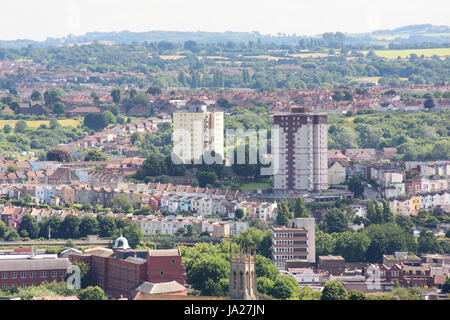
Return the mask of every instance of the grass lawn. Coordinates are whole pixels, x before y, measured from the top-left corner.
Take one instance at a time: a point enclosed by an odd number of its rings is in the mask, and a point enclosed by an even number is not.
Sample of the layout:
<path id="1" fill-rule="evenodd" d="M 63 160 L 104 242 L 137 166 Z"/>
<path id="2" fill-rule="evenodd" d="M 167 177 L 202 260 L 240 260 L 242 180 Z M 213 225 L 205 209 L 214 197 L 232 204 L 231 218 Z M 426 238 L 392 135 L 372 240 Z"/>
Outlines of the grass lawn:
<path id="1" fill-rule="evenodd" d="M 269 183 L 263 182 L 250 182 L 252 183 L 247 183 L 242 185 L 241 188 L 242 192 L 254 192 L 252 191 L 256 188 L 271 188 L 271 186 Z"/>
<path id="2" fill-rule="evenodd" d="M 450 56 L 450 48 L 436 48 L 432 49 L 416 49 L 394 50 L 374 50 L 375 54 L 381 57 L 391 59 L 395 59 L 399 56 L 402 58 L 408 58 L 411 54 L 415 54 L 419 56 L 423 55 L 426 57 L 430 57 L 436 55 L 442 57 L 446 56 Z M 360 51 L 366 55 L 369 51 Z"/>
<path id="3" fill-rule="evenodd" d="M 66 127 L 76 127 L 81 123 L 77 120 L 71 119 L 65 119 L 63 120 L 58 120 L 58 122 L 61 126 Z M 44 124 L 48 126 L 51 122 L 48 120 L 34 120 L 30 121 L 26 121 L 28 127 L 33 128 L 37 128 L 41 125 Z M 17 121 L 20 121 L 18 120 L 0 120 L 0 129 L 1 129 L 7 124 L 8 124 L 13 128 L 14 128 Z"/>

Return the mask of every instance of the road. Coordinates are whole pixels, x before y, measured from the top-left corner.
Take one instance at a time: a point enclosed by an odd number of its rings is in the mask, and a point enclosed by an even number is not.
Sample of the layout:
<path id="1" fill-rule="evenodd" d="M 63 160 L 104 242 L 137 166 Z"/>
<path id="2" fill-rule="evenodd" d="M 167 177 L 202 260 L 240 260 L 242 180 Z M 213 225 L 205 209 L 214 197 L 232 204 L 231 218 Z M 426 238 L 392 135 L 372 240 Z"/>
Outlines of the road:
<path id="1" fill-rule="evenodd" d="M 365 199 L 374 201 L 375 200 L 380 201 L 381 199 L 382 198 L 377 198 L 377 196 L 379 193 L 375 188 L 371 187 L 365 187 L 364 195 Z"/>

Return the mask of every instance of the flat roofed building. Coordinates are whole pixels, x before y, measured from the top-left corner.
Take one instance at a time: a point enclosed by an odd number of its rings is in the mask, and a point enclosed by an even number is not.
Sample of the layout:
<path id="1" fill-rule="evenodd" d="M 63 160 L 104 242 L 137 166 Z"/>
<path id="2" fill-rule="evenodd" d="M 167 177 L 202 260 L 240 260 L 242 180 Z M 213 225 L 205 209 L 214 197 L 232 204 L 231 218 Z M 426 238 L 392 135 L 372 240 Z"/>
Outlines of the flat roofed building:
<path id="1" fill-rule="evenodd" d="M 286 271 L 287 266 L 287 262 L 291 263 L 295 261 L 315 262 L 315 222 L 314 218 L 298 218 L 290 221 L 290 227 L 272 227 L 272 258 L 275 266 Z"/>
<path id="2" fill-rule="evenodd" d="M 193 106 L 189 107 L 188 111 L 175 112 L 173 115 L 173 127 L 174 133 L 172 138 L 174 153 L 181 159 L 188 161 L 195 159 L 199 159 L 207 152 L 213 151 L 218 155 L 224 156 L 224 112 L 208 112 L 206 106 Z M 190 139 L 186 139 L 189 135 Z M 176 133 L 181 132 L 181 134 Z"/>
<path id="3" fill-rule="evenodd" d="M 329 272 L 330 274 L 335 275 L 342 275 L 345 271 L 345 260 L 342 256 L 338 256 L 328 255 L 326 256 L 319 256 L 318 268 L 321 270 L 325 270 Z"/>
<path id="4" fill-rule="evenodd" d="M 297 193 L 324 190 L 328 188 L 328 152 L 327 139 L 328 135 L 327 114 L 312 113 L 307 108 L 291 108 L 291 112 L 287 113 L 274 115 L 274 129 L 279 129 L 278 139 L 275 141 L 276 147 L 272 152 L 279 162 L 279 168 L 274 174 L 274 189 L 276 193 Z"/>
<path id="5" fill-rule="evenodd" d="M 0 263 L 0 290 L 4 290 L 13 285 L 24 288 L 30 286 L 37 286 L 44 282 L 50 282 L 55 281 L 59 282 L 64 280 L 67 270 L 71 263 L 68 258 L 23 258 L 25 259 L 1 260 Z"/>

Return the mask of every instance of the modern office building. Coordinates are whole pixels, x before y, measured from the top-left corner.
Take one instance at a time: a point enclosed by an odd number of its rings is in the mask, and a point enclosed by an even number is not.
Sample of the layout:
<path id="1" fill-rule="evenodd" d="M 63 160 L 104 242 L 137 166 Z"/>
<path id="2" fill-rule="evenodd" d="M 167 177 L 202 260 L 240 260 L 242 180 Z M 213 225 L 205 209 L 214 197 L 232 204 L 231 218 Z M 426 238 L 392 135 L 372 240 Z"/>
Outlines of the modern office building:
<path id="1" fill-rule="evenodd" d="M 286 269 L 287 262 L 293 262 L 297 261 L 315 263 L 315 222 L 314 218 L 297 218 L 290 220 L 289 227 L 272 227 L 272 259 L 276 267 L 283 270 Z"/>
<path id="2" fill-rule="evenodd" d="M 174 153 L 180 158 L 184 160 L 200 159 L 204 153 L 213 151 L 217 154 L 224 156 L 224 116 L 223 112 L 207 112 L 207 105 L 195 105 L 188 107 L 188 111 L 175 112 L 173 115 L 173 139 Z M 190 141 L 185 137 L 190 136 Z"/>
<path id="3" fill-rule="evenodd" d="M 309 109 L 297 107 L 291 109 L 291 113 L 287 113 L 274 115 L 274 128 L 280 132 L 275 149 L 271 151 L 279 160 L 279 168 L 274 174 L 274 189 L 276 193 L 294 193 L 317 192 L 328 188 L 328 181 L 327 173 L 328 169 L 327 140 L 328 135 L 327 120 L 327 114 L 312 113 Z"/>

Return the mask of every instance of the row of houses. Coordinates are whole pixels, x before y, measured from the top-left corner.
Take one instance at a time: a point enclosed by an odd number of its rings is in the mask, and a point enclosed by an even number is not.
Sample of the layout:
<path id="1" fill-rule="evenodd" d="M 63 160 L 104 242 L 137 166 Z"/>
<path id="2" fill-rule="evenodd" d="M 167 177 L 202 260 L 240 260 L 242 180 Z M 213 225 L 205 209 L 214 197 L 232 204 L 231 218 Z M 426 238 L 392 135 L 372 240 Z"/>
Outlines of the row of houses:
<path id="1" fill-rule="evenodd" d="M 155 183 L 141 185 L 125 184 L 123 189 L 102 187 L 91 187 L 87 185 L 69 185 L 59 186 L 23 185 L 17 186 L 5 185 L 0 188 L 0 194 L 3 198 L 12 199 L 27 199 L 39 204 L 48 204 L 53 207 L 68 203 L 99 205 L 106 207 L 111 206 L 113 199 L 119 195 L 125 195 L 136 209 L 144 206 L 149 206 L 155 211 L 163 211 L 171 213 L 184 212 L 190 212 L 197 216 L 204 216 L 217 215 L 231 219 L 235 218 L 234 214 L 237 208 L 241 208 L 246 216 L 268 222 L 275 221 L 278 212 L 276 203 L 256 202 L 247 202 L 244 195 L 237 191 L 218 189 L 212 189 L 187 186 Z"/>
<path id="2" fill-rule="evenodd" d="M 422 209 L 429 210 L 435 208 L 440 208 L 446 212 L 450 212 L 450 191 L 442 191 L 444 192 L 415 195 L 410 197 L 402 198 L 394 198 L 388 200 L 390 208 L 394 215 L 416 215 L 418 211 Z"/>
<path id="3" fill-rule="evenodd" d="M 132 218 L 139 226 L 144 235 L 172 235 L 177 233 L 181 229 L 185 229 L 189 226 L 191 226 L 193 231 L 199 234 L 206 232 L 215 237 L 239 235 L 249 227 L 248 223 L 244 221 L 236 220 L 221 221 L 219 220 L 199 219 L 198 217 L 188 216 L 190 217 L 170 216 L 165 217 L 150 215 L 152 216 L 138 217 Z"/>
<path id="4" fill-rule="evenodd" d="M 217 215 L 231 219 L 235 219 L 235 213 L 237 209 L 242 209 L 245 216 L 254 219 L 258 219 L 265 222 L 271 222 L 275 221 L 277 213 L 277 203 L 239 201 L 235 199 L 231 201 L 214 197 L 215 198 L 196 197 L 169 195 L 165 195 L 159 198 L 160 204 L 159 209 L 172 213 L 181 212 L 194 212 L 199 215 L 204 216 L 213 215 Z"/>

